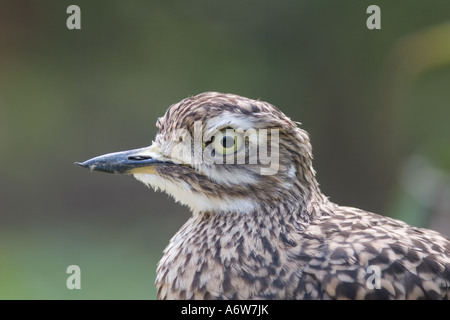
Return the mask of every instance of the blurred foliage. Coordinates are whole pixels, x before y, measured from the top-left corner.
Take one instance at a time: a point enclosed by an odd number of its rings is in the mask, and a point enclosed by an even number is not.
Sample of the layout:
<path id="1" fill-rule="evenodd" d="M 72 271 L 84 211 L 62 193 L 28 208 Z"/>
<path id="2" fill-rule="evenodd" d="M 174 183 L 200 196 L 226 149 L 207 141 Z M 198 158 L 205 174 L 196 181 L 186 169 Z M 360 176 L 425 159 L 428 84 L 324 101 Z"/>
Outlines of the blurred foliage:
<path id="1" fill-rule="evenodd" d="M 206 91 L 230 92 L 268 101 L 276 105 L 311 134 L 315 157 L 315 166 L 322 189 L 335 202 L 402 218 L 419 226 L 428 226 L 433 217 L 433 204 L 424 207 L 412 200 L 401 178 L 409 158 L 418 154 L 445 177 L 450 170 L 449 126 L 450 106 L 450 1 L 320 1 L 306 0 L 276 1 L 262 0 L 215 2 L 203 0 L 185 1 L 21 1 L 3 0 L 0 6 L 0 299 L 155 298 L 153 284 L 157 262 L 169 239 L 188 217 L 188 210 L 168 200 L 166 195 L 152 192 L 129 177 L 91 174 L 76 167 L 72 163 L 103 153 L 149 145 L 156 132 L 155 123 L 169 105 L 187 96 Z M 82 290 L 66 289 L 66 267 L 72 264 L 80 265 L 82 272 Z M 81 30 L 68 30 L 66 9 L 72 3 L 81 7 Z M 366 9 L 372 3 L 381 7 L 381 30 L 368 30 Z M 440 201 L 439 210 L 447 220 L 436 227 L 449 235 L 448 209 Z"/>

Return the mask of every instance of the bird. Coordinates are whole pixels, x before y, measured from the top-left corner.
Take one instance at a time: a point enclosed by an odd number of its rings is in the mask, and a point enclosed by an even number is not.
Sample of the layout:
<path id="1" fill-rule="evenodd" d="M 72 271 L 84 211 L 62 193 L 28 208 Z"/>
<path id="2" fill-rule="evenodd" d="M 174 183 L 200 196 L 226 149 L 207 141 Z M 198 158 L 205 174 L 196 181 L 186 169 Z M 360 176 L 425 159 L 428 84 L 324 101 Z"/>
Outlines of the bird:
<path id="1" fill-rule="evenodd" d="M 185 223 L 170 240 L 157 267 L 155 284 L 158 299 L 226 299 L 241 300 L 264 299 L 290 300 L 371 299 L 450 299 L 450 239 L 436 231 L 412 226 L 402 221 L 356 208 L 337 205 L 321 192 L 312 163 L 313 157 L 309 134 L 272 104 L 229 93 L 205 92 L 184 99 L 168 108 L 164 116 L 157 119 L 158 132 L 152 144 L 147 147 L 102 155 L 77 164 L 92 171 L 133 175 L 137 179 L 153 189 L 166 192 L 178 202 L 190 208 L 191 214 Z"/>

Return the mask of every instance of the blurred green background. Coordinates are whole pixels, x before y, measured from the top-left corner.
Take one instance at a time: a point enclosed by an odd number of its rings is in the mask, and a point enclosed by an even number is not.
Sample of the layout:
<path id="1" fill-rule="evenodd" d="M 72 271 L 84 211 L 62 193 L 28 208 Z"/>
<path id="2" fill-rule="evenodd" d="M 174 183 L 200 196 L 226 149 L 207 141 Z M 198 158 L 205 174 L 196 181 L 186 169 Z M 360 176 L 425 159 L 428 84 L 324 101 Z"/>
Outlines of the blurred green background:
<path id="1" fill-rule="evenodd" d="M 403 219 L 414 225 L 432 228 L 450 236 L 450 4 L 449 0 L 411 1 L 298 0 L 294 1 L 136 1 L 23 1 L 1 0 L 0 10 L 0 299 L 154 299 L 156 295 L 153 285 L 157 262 L 170 238 L 189 216 L 189 210 L 177 204 L 165 194 L 153 192 L 131 177 L 91 173 L 72 164 L 103 153 L 148 146 L 156 132 L 155 123 L 169 105 L 189 96 L 206 91 L 230 92 L 273 103 L 311 134 L 318 180 L 324 193 L 335 202 Z M 366 7 L 375 3 L 381 7 L 381 30 L 368 30 Z M 66 268 L 73 263 L 81 267 L 81 290 L 68 290 Z M 72 3 L 81 7 L 81 30 L 68 30 L 66 9 Z"/>

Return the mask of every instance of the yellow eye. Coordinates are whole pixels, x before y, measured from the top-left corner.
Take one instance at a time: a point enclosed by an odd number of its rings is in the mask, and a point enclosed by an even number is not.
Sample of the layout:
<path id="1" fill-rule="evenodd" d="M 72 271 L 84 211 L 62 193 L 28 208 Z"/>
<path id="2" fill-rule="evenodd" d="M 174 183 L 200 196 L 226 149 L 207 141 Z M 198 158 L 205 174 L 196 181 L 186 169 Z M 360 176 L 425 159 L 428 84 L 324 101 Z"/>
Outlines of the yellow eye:
<path id="1" fill-rule="evenodd" d="M 213 142 L 212 140 L 213 148 L 216 152 L 221 155 L 227 155 L 234 154 L 242 148 L 244 139 L 243 140 L 243 135 L 237 132 L 233 129 L 223 129 L 215 135 Z"/>

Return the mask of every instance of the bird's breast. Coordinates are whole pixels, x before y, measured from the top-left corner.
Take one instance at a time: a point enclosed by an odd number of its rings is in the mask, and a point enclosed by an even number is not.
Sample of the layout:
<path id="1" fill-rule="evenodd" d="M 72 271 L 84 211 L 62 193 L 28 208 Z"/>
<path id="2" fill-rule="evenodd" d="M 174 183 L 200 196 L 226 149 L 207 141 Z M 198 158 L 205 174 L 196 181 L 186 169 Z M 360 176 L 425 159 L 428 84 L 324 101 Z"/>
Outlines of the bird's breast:
<path id="1" fill-rule="evenodd" d="M 282 299 L 286 298 L 296 285 L 295 275 L 285 271 L 291 269 L 287 265 L 286 243 L 278 240 L 290 238 L 279 234 L 280 230 L 273 229 L 270 222 L 255 221 L 248 217 L 237 225 L 223 218 L 219 219 L 215 218 L 203 219 L 193 217 L 185 224 L 171 240 L 164 252 L 163 256 L 158 265 L 156 283 L 159 299 L 260 299 L 269 298 Z"/>

